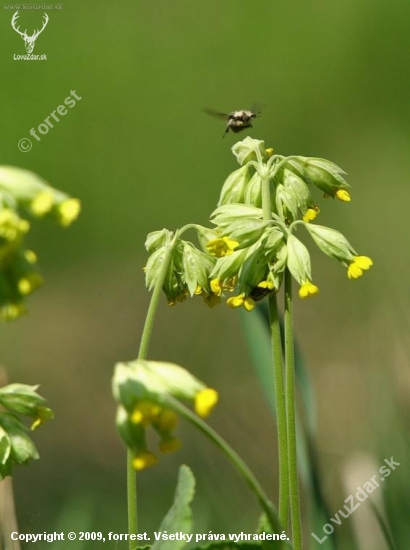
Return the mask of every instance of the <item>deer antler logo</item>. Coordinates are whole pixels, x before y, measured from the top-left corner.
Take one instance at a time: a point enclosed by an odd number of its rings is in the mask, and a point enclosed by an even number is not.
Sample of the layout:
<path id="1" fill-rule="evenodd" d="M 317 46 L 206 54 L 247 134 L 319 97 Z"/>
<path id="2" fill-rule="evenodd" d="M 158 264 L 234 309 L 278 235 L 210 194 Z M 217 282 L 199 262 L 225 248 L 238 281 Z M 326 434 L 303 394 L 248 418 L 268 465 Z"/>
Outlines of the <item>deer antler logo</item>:
<path id="1" fill-rule="evenodd" d="M 12 18 L 11 24 L 13 28 L 17 33 L 21 35 L 25 43 L 25 46 L 27 53 L 32 53 L 35 45 L 35 42 L 37 38 L 47 25 L 49 18 L 45 12 L 44 16 L 44 20 L 42 28 L 39 30 L 34 31 L 33 35 L 29 36 L 27 34 L 27 28 L 24 33 L 19 30 L 19 27 L 16 28 L 16 23 L 19 16 L 17 10 Z"/>

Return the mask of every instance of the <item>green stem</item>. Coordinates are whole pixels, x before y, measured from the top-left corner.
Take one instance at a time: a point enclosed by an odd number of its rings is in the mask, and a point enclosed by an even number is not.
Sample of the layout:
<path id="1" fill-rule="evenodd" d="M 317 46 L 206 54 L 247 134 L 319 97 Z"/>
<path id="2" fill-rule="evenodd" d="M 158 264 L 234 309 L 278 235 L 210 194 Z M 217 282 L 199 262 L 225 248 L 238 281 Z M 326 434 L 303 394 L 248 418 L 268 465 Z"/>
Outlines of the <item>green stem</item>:
<path id="1" fill-rule="evenodd" d="M 146 359 L 154 322 L 160 299 L 163 286 L 172 254 L 173 249 L 179 236 L 179 230 L 175 235 L 172 242 L 168 246 L 164 256 L 162 264 L 158 274 L 145 321 L 138 355 L 138 359 Z"/>
<path id="2" fill-rule="evenodd" d="M 272 355 L 274 376 L 274 386 L 276 409 L 278 440 L 279 470 L 279 516 L 280 522 L 286 531 L 288 524 L 289 486 L 289 475 L 288 471 L 286 409 L 285 398 L 285 383 L 283 373 L 283 368 L 281 335 L 276 293 L 269 294 L 269 313 L 271 336 Z M 270 181 L 268 172 L 264 166 L 260 168 L 262 183 L 262 201 L 264 220 L 272 220 L 271 200 Z"/>
<path id="3" fill-rule="evenodd" d="M 260 484 L 250 469 L 241 458 L 224 439 L 205 422 L 179 401 L 170 396 L 168 398 L 169 406 L 190 422 L 210 439 L 225 455 L 238 471 L 257 498 L 269 521 L 275 533 L 280 534 L 282 530 L 281 524 L 274 506 L 267 496 Z"/>
<path id="4" fill-rule="evenodd" d="M 301 518 L 300 507 L 297 462 L 296 427 L 295 381 L 294 335 L 293 330 L 292 278 L 290 272 L 286 268 L 285 275 L 285 313 L 284 317 L 285 333 L 285 357 L 286 379 L 286 407 L 287 421 L 288 455 L 289 491 L 292 528 L 292 534 L 294 549 L 301 550 L 302 546 Z"/>
<path id="5" fill-rule="evenodd" d="M 153 292 L 145 321 L 138 355 L 138 359 L 146 359 L 154 322 L 160 299 L 162 289 L 172 255 L 172 252 L 180 232 L 176 232 L 173 240 L 169 245 L 166 250 Z M 137 478 L 136 473 L 132 465 L 133 454 L 128 449 L 127 458 L 127 497 L 128 519 L 128 531 L 129 535 L 138 535 L 138 530 L 137 492 Z M 129 541 L 129 550 L 135 550 L 137 547 L 136 539 Z"/>
<path id="6" fill-rule="evenodd" d="M 132 453 L 128 448 L 127 455 L 127 496 L 128 518 L 128 533 L 130 534 L 137 535 L 138 531 L 137 499 L 137 479 L 135 470 L 132 465 L 133 457 Z M 137 546 L 136 542 L 129 540 L 129 549 L 134 550 Z"/>
<path id="7" fill-rule="evenodd" d="M 277 427 L 278 437 L 279 473 L 279 520 L 286 531 L 288 527 L 289 487 L 287 426 L 285 395 L 285 386 L 283 369 L 281 335 L 276 294 L 272 293 L 269 296 L 269 313 L 273 363 Z"/>

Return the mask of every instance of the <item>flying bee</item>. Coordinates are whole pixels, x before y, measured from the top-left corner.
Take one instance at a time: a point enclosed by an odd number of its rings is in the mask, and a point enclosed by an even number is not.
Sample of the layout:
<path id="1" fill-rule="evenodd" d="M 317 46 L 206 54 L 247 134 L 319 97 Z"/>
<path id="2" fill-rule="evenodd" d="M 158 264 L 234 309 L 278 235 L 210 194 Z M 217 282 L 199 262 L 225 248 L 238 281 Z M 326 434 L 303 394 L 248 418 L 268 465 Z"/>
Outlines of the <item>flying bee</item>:
<path id="1" fill-rule="evenodd" d="M 209 109 L 205 109 L 206 113 L 216 117 L 225 119 L 227 122 L 226 130 L 223 137 L 231 130 L 232 132 L 237 133 L 247 128 L 252 128 L 252 119 L 257 117 L 261 113 L 255 113 L 249 110 L 240 110 L 234 111 L 228 114 L 214 111 Z"/>

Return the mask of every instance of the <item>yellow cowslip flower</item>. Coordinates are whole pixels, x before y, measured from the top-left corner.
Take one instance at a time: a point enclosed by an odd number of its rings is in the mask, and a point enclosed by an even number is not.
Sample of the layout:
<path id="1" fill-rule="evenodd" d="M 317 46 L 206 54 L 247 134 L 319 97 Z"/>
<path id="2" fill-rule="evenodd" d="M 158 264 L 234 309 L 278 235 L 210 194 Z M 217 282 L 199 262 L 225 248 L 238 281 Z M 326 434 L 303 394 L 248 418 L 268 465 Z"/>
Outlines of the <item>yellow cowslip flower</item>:
<path id="1" fill-rule="evenodd" d="M 42 191 L 31 201 L 30 208 L 32 212 L 35 216 L 41 217 L 50 212 L 53 207 L 54 203 L 54 196 L 52 192 L 48 191 Z"/>
<path id="2" fill-rule="evenodd" d="M 11 242 L 15 240 L 23 234 L 28 232 L 30 225 L 28 221 L 20 218 L 16 212 L 8 208 L 2 208 L 0 211 L 0 237 L 5 240 Z"/>
<path id="3" fill-rule="evenodd" d="M 22 295 L 27 295 L 31 293 L 40 286 L 42 285 L 43 281 L 42 276 L 38 273 L 33 272 L 28 274 L 24 277 L 19 280 L 17 285 L 19 293 Z"/>
<path id="4" fill-rule="evenodd" d="M 228 307 L 235 308 L 243 306 L 247 311 L 251 311 L 254 308 L 255 304 L 254 300 L 250 297 L 245 297 L 244 293 L 237 296 L 229 298 L 227 302 Z"/>
<path id="5" fill-rule="evenodd" d="M 140 471 L 146 468 L 154 465 L 158 463 L 158 459 L 152 452 L 148 451 L 142 451 L 135 456 L 132 461 L 132 464 L 135 470 Z"/>
<path id="6" fill-rule="evenodd" d="M 210 286 L 212 291 L 216 296 L 220 296 L 222 293 L 222 288 L 220 279 L 213 279 L 212 281 L 211 279 Z"/>
<path id="7" fill-rule="evenodd" d="M 215 406 L 219 400 L 219 396 L 217 391 L 211 388 L 205 388 L 197 393 L 195 397 L 195 402 L 194 407 L 197 414 L 203 418 L 207 417 Z"/>
<path id="8" fill-rule="evenodd" d="M 81 204 L 79 200 L 74 198 L 66 200 L 59 204 L 57 208 L 61 225 L 65 226 L 69 226 L 78 216 L 80 212 L 81 208 Z"/>
<path id="9" fill-rule="evenodd" d="M 232 254 L 234 250 L 240 243 L 236 241 L 227 237 L 220 237 L 222 238 L 211 239 L 206 245 L 207 251 L 212 255 L 216 257 L 223 257 Z"/>
<path id="10" fill-rule="evenodd" d="M 161 407 L 155 403 L 151 401 L 146 400 L 144 401 L 140 401 L 135 407 L 131 415 L 130 419 L 133 424 L 137 424 L 142 426 L 147 427 L 154 421 L 161 411 Z"/>
<path id="11" fill-rule="evenodd" d="M 168 436 L 161 440 L 158 445 L 158 448 L 161 453 L 168 453 L 173 452 L 179 449 L 182 445 L 181 441 L 177 438 L 172 436 Z"/>
<path id="12" fill-rule="evenodd" d="M 47 407 L 38 407 L 36 413 L 36 417 L 30 427 L 31 430 L 35 430 L 38 427 L 45 423 L 45 422 L 54 418 L 54 414 L 52 410 Z"/>
<path id="13" fill-rule="evenodd" d="M 176 413 L 171 409 L 162 409 L 158 415 L 155 419 L 154 424 L 158 429 L 165 432 L 169 432 L 173 430 L 176 426 L 178 422 L 178 417 Z"/>
<path id="14" fill-rule="evenodd" d="M 257 286 L 257 287 L 265 289 L 272 290 L 274 289 L 274 285 L 273 281 L 269 280 L 262 280 Z"/>
<path id="15" fill-rule="evenodd" d="M 37 263 L 37 256 L 33 251 L 29 250 L 25 250 L 24 253 L 24 257 L 28 263 L 33 264 Z"/>
<path id="16" fill-rule="evenodd" d="M 369 257 L 365 256 L 353 256 L 353 261 L 349 264 L 348 268 L 347 273 L 349 279 L 356 279 L 362 276 L 364 271 L 369 269 L 373 265 L 373 261 Z"/>
<path id="17" fill-rule="evenodd" d="M 315 220 L 318 215 L 320 212 L 320 211 L 319 207 L 315 206 L 314 208 L 308 208 L 306 212 L 303 217 L 303 221 L 307 222 L 308 223 Z"/>
<path id="18" fill-rule="evenodd" d="M 336 192 L 336 196 L 340 201 L 345 202 L 350 202 L 351 200 L 351 199 L 350 195 L 346 189 L 338 189 Z"/>
<path id="19" fill-rule="evenodd" d="M 19 303 L 8 303 L 4 305 L 0 308 L 0 318 L 6 321 L 10 321 L 14 320 L 26 312 L 26 306 L 21 302 Z"/>
<path id="20" fill-rule="evenodd" d="M 304 282 L 301 286 L 299 290 L 299 297 L 303 299 L 306 298 L 311 297 L 317 294 L 318 294 L 319 290 L 318 287 L 311 282 L 307 281 L 309 282 Z"/>

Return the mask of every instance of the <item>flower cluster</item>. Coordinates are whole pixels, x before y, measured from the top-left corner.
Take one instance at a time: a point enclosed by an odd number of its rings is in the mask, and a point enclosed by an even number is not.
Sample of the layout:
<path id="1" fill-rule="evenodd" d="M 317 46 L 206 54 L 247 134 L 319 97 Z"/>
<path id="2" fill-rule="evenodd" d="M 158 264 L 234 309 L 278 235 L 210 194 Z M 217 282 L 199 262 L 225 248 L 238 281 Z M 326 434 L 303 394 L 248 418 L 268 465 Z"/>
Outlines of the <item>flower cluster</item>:
<path id="1" fill-rule="evenodd" d="M 35 174 L 29 171 L 9 166 L 0 166 L 0 319 L 5 320 L 13 320 L 26 311 L 25 297 L 30 294 L 42 284 L 42 277 L 36 269 L 37 256 L 34 252 L 25 248 L 24 239 L 30 228 L 30 223 L 19 214 L 24 211 L 29 217 L 49 217 L 55 219 L 61 226 L 69 226 L 77 217 L 80 210 L 80 202 L 51 187 Z"/>
<path id="2" fill-rule="evenodd" d="M 36 391 L 39 386 L 30 386 L 22 384 L 10 384 L 0 389 L 0 405 L 5 409 L 0 412 L 0 480 L 7 476 L 11 475 L 13 465 L 18 464 L 25 464 L 31 459 L 38 459 L 39 455 L 31 439 L 28 435 L 28 429 L 19 417 L 21 415 L 31 417 L 33 420 L 31 428 L 33 430 L 49 419 L 53 418 L 53 412 L 48 408 L 44 406 L 45 400 Z"/>
<path id="3" fill-rule="evenodd" d="M 168 230 L 164 229 L 149 234 L 145 244 L 147 251 L 151 254 L 145 268 L 147 286 L 149 290 L 154 288 L 169 250 L 171 255 L 166 265 L 166 271 L 163 286 L 169 305 L 174 305 L 185 300 L 189 296 L 202 296 L 206 304 L 212 308 L 220 302 L 220 298 L 213 292 L 209 275 L 215 265 L 215 258 L 194 246 L 191 242 L 183 240 Z M 204 243 L 216 234 L 208 229 L 196 225 L 200 242 Z"/>
<path id="4" fill-rule="evenodd" d="M 171 452 L 177 450 L 181 445 L 180 441 L 173 433 L 179 419 L 172 407 L 172 399 L 179 399 L 193 403 L 195 411 L 200 417 L 207 417 L 219 399 L 216 391 L 206 386 L 182 367 L 169 363 L 152 361 L 138 360 L 130 363 L 120 363 L 116 365 L 113 381 L 113 390 L 115 398 L 118 403 L 117 418 L 117 426 L 122 437 L 133 453 L 133 465 L 136 470 L 142 470 L 157 463 L 158 459 L 154 453 L 149 450 L 146 437 L 146 431 L 149 426 L 156 432 L 159 438 L 158 450 L 163 453 Z"/>
<path id="5" fill-rule="evenodd" d="M 356 279 L 372 266 L 372 259 L 359 255 L 339 231 L 312 223 L 321 211 L 314 201 L 312 193 L 315 187 L 323 192 L 325 197 L 335 198 L 345 203 L 350 202 L 349 186 L 344 178 L 345 172 L 334 163 L 320 158 L 274 155 L 272 149 L 266 149 L 264 142 L 247 137 L 233 146 L 232 151 L 241 167 L 229 175 L 223 185 L 217 207 L 210 217 L 215 227 L 210 229 L 191 224 L 174 235 L 165 229 L 148 235 L 147 249 L 150 254 L 146 270 L 148 288 L 152 289 L 158 279 L 161 267 L 166 260 L 167 250 L 172 250 L 163 285 L 163 289 L 171 305 L 189 295 L 202 294 L 209 305 L 215 305 L 227 293 L 236 291 L 236 295 L 227 298 L 228 307 L 236 308 L 241 306 L 250 311 L 258 300 L 279 289 L 286 268 L 300 285 L 299 296 L 304 298 L 316 295 L 319 290 L 312 280 L 309 249 L 294 235 L 299 227 L 304 226 L 319 249 L 345 266 L 349 279 Z M 196 229 L 201 250 L 179 237 L 186 228 Z"/>

